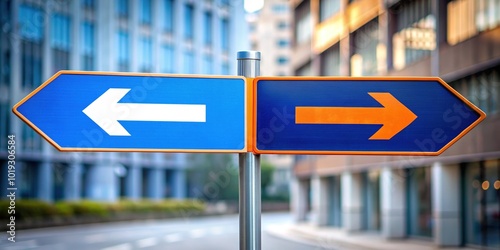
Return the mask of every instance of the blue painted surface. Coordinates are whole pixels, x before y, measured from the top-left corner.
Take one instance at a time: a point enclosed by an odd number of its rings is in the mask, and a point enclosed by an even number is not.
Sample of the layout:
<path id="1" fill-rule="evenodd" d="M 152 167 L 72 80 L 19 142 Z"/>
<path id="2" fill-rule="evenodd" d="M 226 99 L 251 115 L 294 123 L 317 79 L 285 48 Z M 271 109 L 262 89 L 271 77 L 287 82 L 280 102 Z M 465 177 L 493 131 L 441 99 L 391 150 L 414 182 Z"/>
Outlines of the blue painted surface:
<path id="1" fill-rule="evenodd" d="M 207 78 L 107 75 L 67 74 L 62 74 L 16 109 L 62 148 L 122 149 L 169 150 L 242 150 L 245 146 L 245 81 L 241 78 Z M 124 121 L 120 122 L 132 136 L 110 136 L 81 111 L 110 88 L 130 88 L 131 90 L 119 103 L 127 103 L 188 104 L 206 104 L 206 123 L 170 122 Z"/>
<path id="2" fill-rule="evenodd" d="M 260 79 L 257 84 L 257 108 L 256 112 L 257 146 L 259 150 L 321 151 L 384 152 L 437 152 L 469 126 L 480 118 L 480 114 L 468 106 L 445 87 L 436 81 L 390 81 L 380 80 L 372 81 L 362 80 L 276 80 Z M 295 124 L 295 106 L 364 107 L 382 107 L 368 92 L 389 92 L 416 115 L 417 119 L 407 127 L 389 140 L 368 140 L 382 125 L 303 124 Z"/>

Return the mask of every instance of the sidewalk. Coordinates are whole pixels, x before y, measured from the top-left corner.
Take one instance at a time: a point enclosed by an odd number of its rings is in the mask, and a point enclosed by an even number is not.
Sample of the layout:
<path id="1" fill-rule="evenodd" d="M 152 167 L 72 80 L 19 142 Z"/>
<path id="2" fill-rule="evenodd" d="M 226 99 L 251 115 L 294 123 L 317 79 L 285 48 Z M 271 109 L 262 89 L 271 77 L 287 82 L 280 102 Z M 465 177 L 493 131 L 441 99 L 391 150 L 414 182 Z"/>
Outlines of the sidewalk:
<path id="1" fill-rule="evenodd" d="M 265 231 L 272 235 L 290 240 L 314 244 L 324 249 L 331 249 L 342 250 L 346 249 L 353 250 L 403 250 L 429 250 L 440 249 L 431 241 L 411 239 L 393 240 L 387 240 L 376 233 L 372 232 L 360 232 L 348 233 L 341 229 L 329 227 L 317 227 L 307 223 L 297 223 L 299 224 L 271 225 Z M 474 250 L 470 248 L 445 247 L 441 249 L 452 250 Z"/>

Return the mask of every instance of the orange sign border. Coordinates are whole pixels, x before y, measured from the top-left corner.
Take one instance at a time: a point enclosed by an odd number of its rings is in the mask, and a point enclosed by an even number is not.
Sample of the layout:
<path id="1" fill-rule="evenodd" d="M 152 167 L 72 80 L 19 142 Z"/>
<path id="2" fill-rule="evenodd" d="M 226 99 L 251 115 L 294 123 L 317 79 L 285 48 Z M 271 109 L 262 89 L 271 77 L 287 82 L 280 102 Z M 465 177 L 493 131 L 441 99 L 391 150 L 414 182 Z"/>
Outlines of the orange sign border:
<path id="1" fill-rule="evenodd" d="M 12 112 L 59 151 L 64 152 L 145 152 L 172 153 L 241 153 L 248 152 L 248 133 L 249 135 L 248 124 L 249 120 L 248 111 L 250 104 L 248 100 L 249 83 L 248 79 L 241 76 L 204 75 L 198 74 L 173 74 L 151 73 L 123 72 L 88 71 L 62 70 L 56 73 L 13 106 Z M 244 118 L 244 138 L 245 146 L 240 150 L 228 150 L 224 149 L 210 150 L 184 149 L 143 149 L 129 148 L 125 149 L 121 148 L 80 148 L 62 147 L 53 140 L 40 129 L 18 111 L 17 108 L 35 95 L 59 76 L 64 75 L 100 75 L 123 76 L 147 76 L 162 77 L 205 78 L 212 78 L 241 79 L 244 83 L 244 106 L 245 111 Z"/>
<path id="2" fill-rule="evenodd" d="M 457 141 L 469 132 L 486 118 L 486 114 L 474 104 L 468 100 L 439 77 L 258 77 L 253 79 L 253 93 L 252 114 L 248 114 L 252 117 L 254 129 L 251 139 L 252 141 L 251 148 L 255 154 L 298 154 L 321 155 L 389 155 L 422 156 L 435 156 L 439 155 L 449 148 Z M 480 117 L 439 150 L 434 152 L 380 151 L 324 151 L 302 150 L 262 150 L 257 148 L 257 139 L 256 135 L 257 121 L 257 86 L 260 80 L 287 81 L 336 81 L 334 80 L 343 81 L 436 81 L 461 100 L 469 107 L 478 113 Z"/>

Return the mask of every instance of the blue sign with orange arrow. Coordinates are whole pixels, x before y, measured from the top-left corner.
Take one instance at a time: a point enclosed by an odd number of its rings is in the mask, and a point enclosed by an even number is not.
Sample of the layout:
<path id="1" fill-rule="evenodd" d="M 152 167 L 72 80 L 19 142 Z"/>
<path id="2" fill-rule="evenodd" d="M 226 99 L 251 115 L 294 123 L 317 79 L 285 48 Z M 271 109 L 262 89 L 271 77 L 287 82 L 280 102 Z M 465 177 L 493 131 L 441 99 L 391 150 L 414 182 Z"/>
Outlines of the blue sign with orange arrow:
<path id="1" fill-rule="evenodd" d="M 130 73 L 60 71 L 13 107 L 13 112 L 61 151 L 133 151 L 150 152 L 154 151 L 167 152 L 246 152 L 246 83 L 243 77 Z"/>
<path id="2" fill-rule="evenodd" d="M 485 114 L 439 78 L 367 78 L 281 77 L 260 77 L 255 79 L 255 118 L 254 151 L 258 153 L 297 154 L 363 154 L 436 155 L 441 153 L 485 118 Z"/>

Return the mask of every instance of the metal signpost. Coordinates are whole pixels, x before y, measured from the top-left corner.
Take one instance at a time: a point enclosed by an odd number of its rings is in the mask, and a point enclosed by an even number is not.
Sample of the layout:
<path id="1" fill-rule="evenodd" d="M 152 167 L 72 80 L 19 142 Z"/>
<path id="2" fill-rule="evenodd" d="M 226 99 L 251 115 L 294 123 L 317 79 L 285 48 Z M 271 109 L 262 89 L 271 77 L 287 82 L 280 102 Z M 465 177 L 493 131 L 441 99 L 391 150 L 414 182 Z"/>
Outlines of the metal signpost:
<path id="1" fill-rule="evenodd" d="M 239 224 L 240 250 L 261 250 L 261 188 L 260 153 L 287 154 L 436 155 L 440 154 L 484 119 L 485 114 L 439 78 L 407 78 L 303 77 L 260 77 L 260 51 L 242 51 L 237 54 L 239 76 L 214 76 L 67 71 L 60 71 L 13 107 L 13 112 L 60 151 L 159 152 L 208 152 L 239 153 Z"/>
<path id="2" fill-rule="evenodd" d="M 338 154 L 407 155 L 438 155 L 464 135 L 485 118 L 485 114 L 439 78 L 435 77 L 309 77 L 260 77 L 255 80 L 255 131 L 254 152 L 259 153 L 294 154 Z"/>
<path id="3" fill-rule="evenodd" d="M 239 154 L 239 210 L 240 250 L 261 250 L 261 186 L 260 155 L 249 152 Z M 242 51 L 237 53 L 238 65 L 238 75 L 250 78 L 254 78 L 260 75 L 260 52 L 250 51 Z"/>

